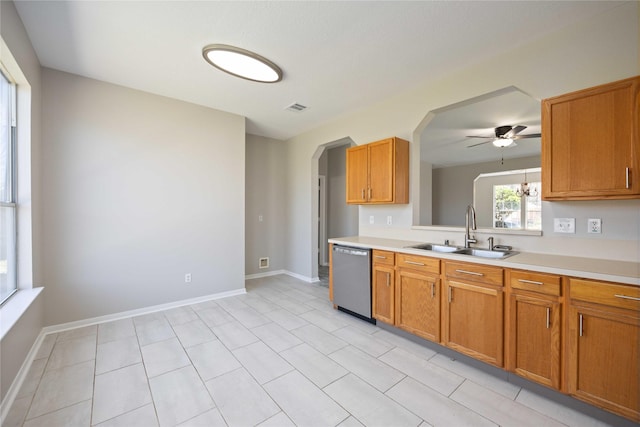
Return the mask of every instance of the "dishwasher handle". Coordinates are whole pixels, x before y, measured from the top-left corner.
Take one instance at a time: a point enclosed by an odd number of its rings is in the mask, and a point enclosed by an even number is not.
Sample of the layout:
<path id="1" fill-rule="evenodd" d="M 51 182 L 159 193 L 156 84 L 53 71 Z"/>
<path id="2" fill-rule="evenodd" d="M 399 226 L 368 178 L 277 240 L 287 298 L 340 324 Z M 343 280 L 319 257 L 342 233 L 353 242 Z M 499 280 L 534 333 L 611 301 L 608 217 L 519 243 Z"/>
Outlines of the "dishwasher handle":
<path id="1" fill-rule="evenodd" d="M 339 246 L 334 246 L 332 250 L 336 253 L 351 255 L 358 256 L 365 256 L 365 257 L 369 255 L 369 252 L 370 251 L 356 248 L 343 247 Z"/>

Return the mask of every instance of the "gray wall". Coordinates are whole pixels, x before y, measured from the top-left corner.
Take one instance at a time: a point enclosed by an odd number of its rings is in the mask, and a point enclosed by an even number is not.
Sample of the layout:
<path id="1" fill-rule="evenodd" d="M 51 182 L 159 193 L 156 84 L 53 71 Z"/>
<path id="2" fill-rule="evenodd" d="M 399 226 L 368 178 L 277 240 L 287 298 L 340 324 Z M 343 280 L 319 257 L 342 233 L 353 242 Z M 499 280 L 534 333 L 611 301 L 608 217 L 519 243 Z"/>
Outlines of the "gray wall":
<path id="1" fill-rule="evenodd" d="M 0 1 L 0 33 L 31 87 L 31 208 L 32 230 L 33 268 L 32 275 L 34 284 L 43 283 L 42 266 L 42 253 L 39 249 L 41 234 L 40 220 L 41 216 L 41 184 L 39 169 L 41 156 L 40 149 L 41 128 L 40 124 L 41 98 L 41 70 L 39 62 L 13 3 L 8 1 Z M 0 342 L 0 398 L 4 399 L 8 390 L 11 385 L 44 324 L 44 298 L 42 292 Z M 5 307 L 12 302 L 10 300 Z"/>
<path id="2" fill-rule="evenodd" d="M 464 226 L 466 207 L 473 202 L 473 181 L 479 174 L 484 173 L 503 171 L 536 167 L 540 167 L 540 156 L 504 160 L 503 164 L 499 161 L 481 163 L 434 169 L 432 171 L 432 188 L 433 192 L 432 207 L 432 215 L 433 225 L 441 225 Z M 423 189 L 423 195 L 428 191 Z"/>
<path id="3" fill-rule="evenodd" d="M 43 91 L 43 137 L 44 229 L 46 296 L 45 323 L 56 324 L 244 288 L 245 127 L 243 117 L 45 68 L 42 73 Z M 184 284 L 185 273 L 192 273 L 192 283 Z"/>
<path id="4" fill-rule="evenodd" d="M 329 238 L 349 236 L 353 236 L 358 234 L 358 205 L 346 205 L 346 150 L 349 146 L 343 145 L 326 150 L 328 161 L 327 183 L 328 203 L 327 209 L 328 213 L 328 228 L 327 233 Z"/>
<path id="5" fill-rule="evenodd" d="M 284 269 L 284 236 L 286 232 L 286 223 L 284 216 L 286 212 L 284 187 L 286 178 L 285 173 L 286 151 L 284 142 L 259 136 L 246 134 L 246 193 L 245 244 L 246 248 L 245 265 L 245 273 L 249 275 Z M 259 269 L 258 262 L 260 257 L 270 257 L 270 266 L 266 269 Z M 262 215 L 262 222 L 258 219 Z"/>

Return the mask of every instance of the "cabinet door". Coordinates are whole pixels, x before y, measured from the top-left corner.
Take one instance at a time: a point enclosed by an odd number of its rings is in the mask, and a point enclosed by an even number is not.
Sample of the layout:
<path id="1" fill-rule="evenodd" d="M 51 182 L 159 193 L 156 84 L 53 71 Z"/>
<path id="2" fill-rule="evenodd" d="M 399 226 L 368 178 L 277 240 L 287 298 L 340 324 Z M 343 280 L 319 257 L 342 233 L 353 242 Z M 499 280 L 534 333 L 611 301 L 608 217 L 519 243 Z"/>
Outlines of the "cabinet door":
<path id="1" fill-rule="evenodd" d="M 591 403 L 619 413 L 636 421 L 640 421 L 640 316 L 634 311 L 616 311 L 596 310 L 591 308 L 571 306 L 569 320 L 568 390 L 570 394 Z"/>
<path id="2" fill-rule="evenodd" d="M 395 271 L 393 267 L 382 265 L 373 265 L 373 318 L 390 324 L 394 324 L 395 317 L 394 316 L 395 303 L 394 299 L 395 283 L 394 275 Z"/>
<path id="3" fill-rule="evenodd" d="M 350 148 L 346 150 L 346 203 L 363 203 L 367 201 L 368 179 L 368 146 L 364 145 Z"/>
<path id="4" fill-rule="evenodd" d="M 501 288 L 486 286 L 469 282 L 455 281 L 447 279 L 445 283 L 444 326 L 444 344 L 449 347 L 478 359 L 497 366 L 502 367 L 503 363 L 503 293 Z"/>
<path id="5" fill-rule="evenodd" d="M 369 144 L 369 178 L 368 201 L 371 203 L 394 202 L 394 197 L 393 191 L 394 187 L 394 139 L 389 139 Z"/>
<path id="6" fill-rule="evenodd" d="M 400 268 L 397 273 L 396 282 L 396 326 L 423 338 L 438 342 L 440 341 L 440 286 L 438 277 Z"/>
<path id="7" fill-rule="evenodd" d="M 561 320 L 560 305 L 556 300 L 551 298 L 527 296 L 513 293 L 510 299 L 509 316 L 510 340 L 508 349 L 509 355 L 507 368 L 526 378 L 557 389 L 560 389 L 560 330 Z"/>
<path id="8" fill-rule="evenodd" d="M 640 113 L 640 77 L 637 77 L 544 100 L 542 104 L 542 199 L 582 199 L 637 198 L 640 192 L 638 117 Z"/>

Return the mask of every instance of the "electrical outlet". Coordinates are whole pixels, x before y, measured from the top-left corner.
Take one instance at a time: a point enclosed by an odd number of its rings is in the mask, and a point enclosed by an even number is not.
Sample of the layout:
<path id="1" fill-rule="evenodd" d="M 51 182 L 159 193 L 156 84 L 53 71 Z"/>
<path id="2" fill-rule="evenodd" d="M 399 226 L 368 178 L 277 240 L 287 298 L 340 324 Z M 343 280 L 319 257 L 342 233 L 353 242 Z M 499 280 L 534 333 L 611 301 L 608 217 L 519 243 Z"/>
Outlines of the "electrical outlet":
<path id="1" fill-rule="evenodd" d="M 387 216 L 387 225 L 392 225 L 393 221 L 392 220 L 392 216 Z"/>
<path id="2" fill-rule="evenodd" d="M 185 283 L 191 283 L 192 279 L 191 273 L 186 273 L 185 276 Z"/>
<path id="3" fill-rule="evenodd" d="M 575 218 L 554 218 L 554 232 L 559 233 L 575 233 Z"/>
<path id="4" fill-rule="evenodd" d="M 369 224 L 372 225 L 374 224 L 374 217 L 372 214 L 369 218 Z"/>
<path id="5" fill-rule="evenodd" d="M 588 229 L 587 230 L 588 233 L 592 233 L 599 234 L 602 232 L 601 227 L 601 219 L 597 218 L 589 218 L 587 222 Z"/>
<path id="6" fill-rule="evenodd" d="M 258 221 L 261 222 L 263 222 L 263 216 L 261 213 L 258 217 Z"/>

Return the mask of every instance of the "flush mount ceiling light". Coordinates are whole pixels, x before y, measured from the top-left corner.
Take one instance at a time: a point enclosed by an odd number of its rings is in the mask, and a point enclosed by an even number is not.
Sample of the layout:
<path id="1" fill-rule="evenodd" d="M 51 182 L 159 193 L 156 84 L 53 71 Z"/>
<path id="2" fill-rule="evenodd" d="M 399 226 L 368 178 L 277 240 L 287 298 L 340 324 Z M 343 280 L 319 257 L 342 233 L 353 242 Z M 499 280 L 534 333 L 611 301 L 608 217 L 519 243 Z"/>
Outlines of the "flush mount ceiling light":
<path id="1" fill-rule="evenodd" d="M 203 56 L 205 60 L 215 67 L 234 76 L 257 82 L 274 83 L 282 80 L 282 71 L 276 64 L 261 56 L 250 51 L 232 46 L 219 44 L 212 44 L 203 48 Z"/>

